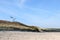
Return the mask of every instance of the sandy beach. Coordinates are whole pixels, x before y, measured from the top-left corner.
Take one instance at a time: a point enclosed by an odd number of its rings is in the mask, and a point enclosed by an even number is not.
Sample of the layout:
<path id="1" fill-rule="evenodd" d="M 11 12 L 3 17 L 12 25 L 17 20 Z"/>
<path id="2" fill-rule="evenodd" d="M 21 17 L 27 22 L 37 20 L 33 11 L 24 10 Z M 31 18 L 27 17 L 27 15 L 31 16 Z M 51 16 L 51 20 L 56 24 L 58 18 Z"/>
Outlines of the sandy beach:
<path id="1" fill-rule="evenodd" d="M 40 33 L 34 32 L 25 32 L 13 31 L 0 31 L 0 40 L 60 40 L 60 32 L 44 32 Z"/>

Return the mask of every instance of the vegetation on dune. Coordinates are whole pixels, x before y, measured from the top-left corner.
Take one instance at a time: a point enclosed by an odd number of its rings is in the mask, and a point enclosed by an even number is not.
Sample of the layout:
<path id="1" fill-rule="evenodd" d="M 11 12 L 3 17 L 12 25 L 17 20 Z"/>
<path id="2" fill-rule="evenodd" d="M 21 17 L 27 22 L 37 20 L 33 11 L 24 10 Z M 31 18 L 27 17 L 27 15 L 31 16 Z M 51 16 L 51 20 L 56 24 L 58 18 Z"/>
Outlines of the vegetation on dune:
<path id="1" fill-rule="evenodd" d="M 60 28 L 44 28 L 46 29 L 42 29 L 42 31 L 47 32 L 60 32 Z"/>
<path id="2" fill-rule="evenodd" d="M 19 22 L 12 22 L 8 21 L 0 20 L 0 31 L 4 30 L 9 31 L 27 31 L 36 32 L 40 32 L 38 28 L 38 27 L 33 26 L 29 26 Z"/>
<path id="3" fill-rule="evenodd" d="M 0 20 L 0 31 L 22 31 L 35 32 L 60 32 L 60 28 L 40 28 L 36 26 L 29 26 L 19 22 L 12 22 L 8 21 Z"/>
<path id="4" fill-rule="evenodd" d="M 34 32 L 40 32 L 37 28 L 33 28 L 27 29 L 24 28 L 22 29 L 14 27 L 10 27 L 0 26 L 0 31 L 23 31 Z"/>

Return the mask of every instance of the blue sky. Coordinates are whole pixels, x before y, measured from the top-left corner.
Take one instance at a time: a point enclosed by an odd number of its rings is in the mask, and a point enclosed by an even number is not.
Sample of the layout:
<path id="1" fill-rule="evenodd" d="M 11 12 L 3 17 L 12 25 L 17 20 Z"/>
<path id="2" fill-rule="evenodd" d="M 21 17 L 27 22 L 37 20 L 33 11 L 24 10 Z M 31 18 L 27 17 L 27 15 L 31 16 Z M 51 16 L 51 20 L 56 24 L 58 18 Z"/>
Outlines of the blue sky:
<path id="1" fill-rule="evenodd" d="M 0 0 L 0 20 L 7 20 L 11 21 L 12 19 L 9 17 L 12 16 L 17 19 L 15 20 L 18 21 L 28 25 L 33 25 L 46 28 L 53 28 L 51 27 L 56 28 L 60 28 L 60 0 Z"/>

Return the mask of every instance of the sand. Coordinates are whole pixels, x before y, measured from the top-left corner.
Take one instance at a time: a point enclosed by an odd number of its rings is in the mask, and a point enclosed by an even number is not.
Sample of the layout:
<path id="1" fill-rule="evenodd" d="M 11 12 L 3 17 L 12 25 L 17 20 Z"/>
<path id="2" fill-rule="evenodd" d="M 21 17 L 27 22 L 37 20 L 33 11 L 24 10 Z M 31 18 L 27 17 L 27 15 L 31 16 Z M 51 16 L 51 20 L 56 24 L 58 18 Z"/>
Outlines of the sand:
<path id="1" fill-rule="evenodd" d="M 25 32 L 13 31 L 0 31 L 0 40 L 60 40 L 60 32 L 44 32 L 40 33 L 34 32 Z"/>

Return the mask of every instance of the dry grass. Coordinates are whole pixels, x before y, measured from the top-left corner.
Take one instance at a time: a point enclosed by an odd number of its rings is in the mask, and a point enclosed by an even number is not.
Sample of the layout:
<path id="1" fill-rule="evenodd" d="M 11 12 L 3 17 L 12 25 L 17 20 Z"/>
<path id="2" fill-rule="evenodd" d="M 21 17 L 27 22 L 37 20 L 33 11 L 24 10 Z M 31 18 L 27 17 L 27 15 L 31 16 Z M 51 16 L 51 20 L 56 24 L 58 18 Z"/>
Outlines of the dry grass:
<path id="1" fill-rule="evenodd" d="M 34 31 L 39 32 L 41 31 L 37 28 L 39 27 L 32 26 L 29 26 L 19 22 L 13 22 L 2 20 L 0 20 L 0 29 L 1 27 L 4 28 L 7 30 L 9 27 L 10 29 L 9 30 L 12 28 L 20 29 L 28 31 L 33 31 L 36 32 Z M 5 27 L 6 27 L 7 28 L 5 28 Z"/>

